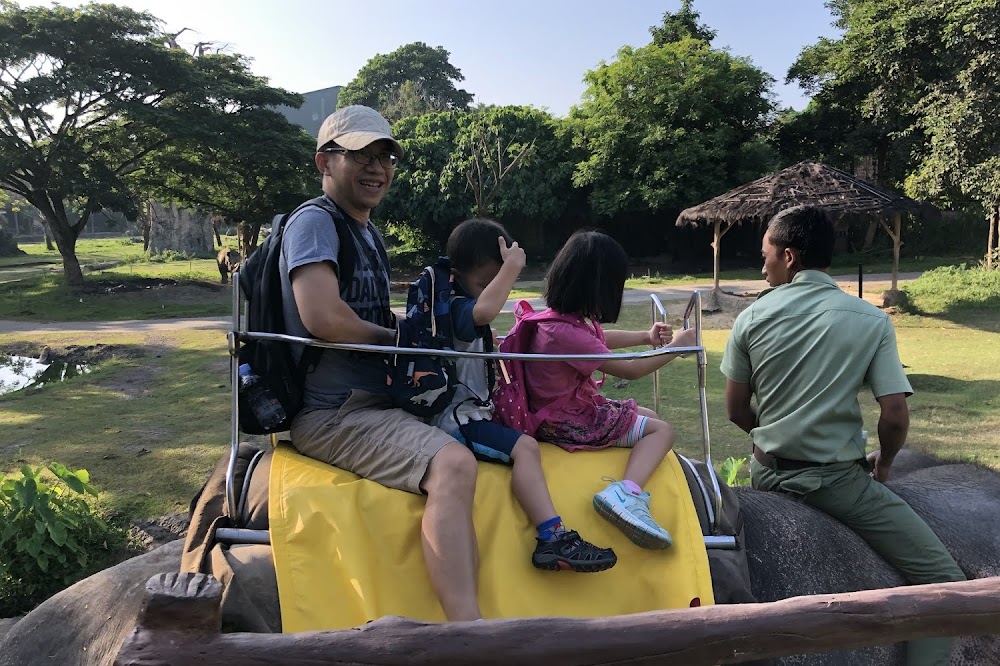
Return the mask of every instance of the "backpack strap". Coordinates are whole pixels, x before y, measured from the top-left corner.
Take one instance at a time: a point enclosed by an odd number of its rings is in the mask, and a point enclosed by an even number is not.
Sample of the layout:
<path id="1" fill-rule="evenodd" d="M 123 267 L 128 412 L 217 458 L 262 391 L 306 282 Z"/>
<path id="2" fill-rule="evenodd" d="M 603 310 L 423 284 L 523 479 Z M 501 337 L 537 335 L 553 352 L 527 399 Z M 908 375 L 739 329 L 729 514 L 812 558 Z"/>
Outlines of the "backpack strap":
<path id="1" fill-rule="evenodd" d="M 307 201 L 296 208 L 287 218 L 289 222 L 294 214 L 307 207 L 318 207 L 327 212 L 333 221 L 338 238 L 340 250 L 338 255 L 339 279 L 342 299 L 350 286 L 349 281 L 340 278 L 346 275 L 354 275 L 359 258 L 357 247 L 361 247 L 366 252 L 369 264 L 384 271 L 387 283 L 383 286 L 381 280 L 377 281 L 383 327 L 393 327 L 395 321 L 390 305 L 390 284 L 391 276 L 388 257 L 383 238 L 376 226 L 369 220 L 368 225 L 371 232 L 372 244 L 362 236 L 359 226 L 346 216 L 327 196 L 323 195 Z M 375 252 L 371 251 L 373 243 Z"/>

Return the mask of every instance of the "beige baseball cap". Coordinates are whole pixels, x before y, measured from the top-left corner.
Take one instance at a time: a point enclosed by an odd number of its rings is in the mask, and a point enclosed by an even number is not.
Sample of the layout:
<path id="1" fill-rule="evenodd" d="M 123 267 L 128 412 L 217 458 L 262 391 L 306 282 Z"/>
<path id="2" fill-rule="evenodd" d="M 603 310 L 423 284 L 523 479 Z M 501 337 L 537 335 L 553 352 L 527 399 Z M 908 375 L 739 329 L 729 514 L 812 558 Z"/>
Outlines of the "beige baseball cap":
<path id="1" fill-rule="evenodd" d="M 317 142 L 317 152 L 331 142 L 335 142 L 340 146 L 349 150 L 360 150 L 378 140 L 389 140 L 393 145 L 393 150 L 398 157 L 402 157 L 404 151 L 399 143 L 392 137 L 390 123 L 378 112 L 370 107 L 359 105 L 351 105 L 340 109 L 327 117 L 319 130 Z"/>

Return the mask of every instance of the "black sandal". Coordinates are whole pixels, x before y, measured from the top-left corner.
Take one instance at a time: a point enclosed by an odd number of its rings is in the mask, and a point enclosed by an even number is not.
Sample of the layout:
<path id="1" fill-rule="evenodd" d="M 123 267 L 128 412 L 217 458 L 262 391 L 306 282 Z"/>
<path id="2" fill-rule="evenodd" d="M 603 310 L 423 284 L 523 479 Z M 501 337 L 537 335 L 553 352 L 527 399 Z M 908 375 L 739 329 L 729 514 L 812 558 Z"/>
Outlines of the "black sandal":
<path id="1" fill-rule="evenodd" d="M 599 572 L 612 568 L 617 562 L 617 557 L 612 549 L 599 548 L 581 538 L 576 531 L 567 531 L 560 534 L 552 541 L 539 540 L 532 556 L 532 563 L 536 568 L 555 571 L 566 570 L 577 572 Z"/>

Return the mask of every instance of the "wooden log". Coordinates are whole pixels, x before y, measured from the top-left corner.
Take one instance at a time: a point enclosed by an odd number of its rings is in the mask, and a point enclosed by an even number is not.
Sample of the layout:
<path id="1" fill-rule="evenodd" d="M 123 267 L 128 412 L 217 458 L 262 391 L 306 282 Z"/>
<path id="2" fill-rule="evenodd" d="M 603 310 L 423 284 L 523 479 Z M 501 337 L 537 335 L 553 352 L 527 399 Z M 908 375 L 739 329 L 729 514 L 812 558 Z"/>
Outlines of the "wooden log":
<path id="1" fill-rule="evenodd" d="M 475 666 L 509 664 L 532 666 L 620 664 L 706 666 L 891 643 L 910 639 L 1000 633 L 1000 577 L 961 582 L 794 598 L 771 603 L 716 606 L 600 618 L 536 618 L 433 624 L 389 617 L 353 630 L 280 635 L 254 634 L 200 635 L 190 640 L 177 640 L 177 632 L 151 629 L 142 624 L 123 648 L 116 665 L 260 664 L 409 665 Z"/>

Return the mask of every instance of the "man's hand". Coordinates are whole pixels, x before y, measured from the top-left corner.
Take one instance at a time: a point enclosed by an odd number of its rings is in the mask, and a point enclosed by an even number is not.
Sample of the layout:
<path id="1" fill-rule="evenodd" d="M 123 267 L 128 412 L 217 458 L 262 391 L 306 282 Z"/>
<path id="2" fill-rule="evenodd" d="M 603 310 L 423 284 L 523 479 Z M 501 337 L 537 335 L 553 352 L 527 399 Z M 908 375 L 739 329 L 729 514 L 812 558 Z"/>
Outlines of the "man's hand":
<path id="1" fill-rule="evenodd" d="M 654 347 L 658 347 L 670 343 L 673 337 L 672 326 L 663 322 L 655 322 L 652 327 L 648 332 L 649 343 Z"/>
<path id="2" fill-rule="evenodd" d="M 874 479 L 882 483 L 886 483 L 889 479 L 892 460 L 883 458 L 881 454 L 881 450 L 877 450 L 867 454 L 867 459 L 873 468 L 871 475 Z"/>
<path id="3" fill-rule="evenodd" d="M 519 273 L 526 264 L 526 256 L 524 250 L 517 245 L 519 244 L 515 241 L 508 247 L 505 240 L 502 236 L 498 238 L 501 258 L 504 265 L 510 264 L 516 267 Z"/>

